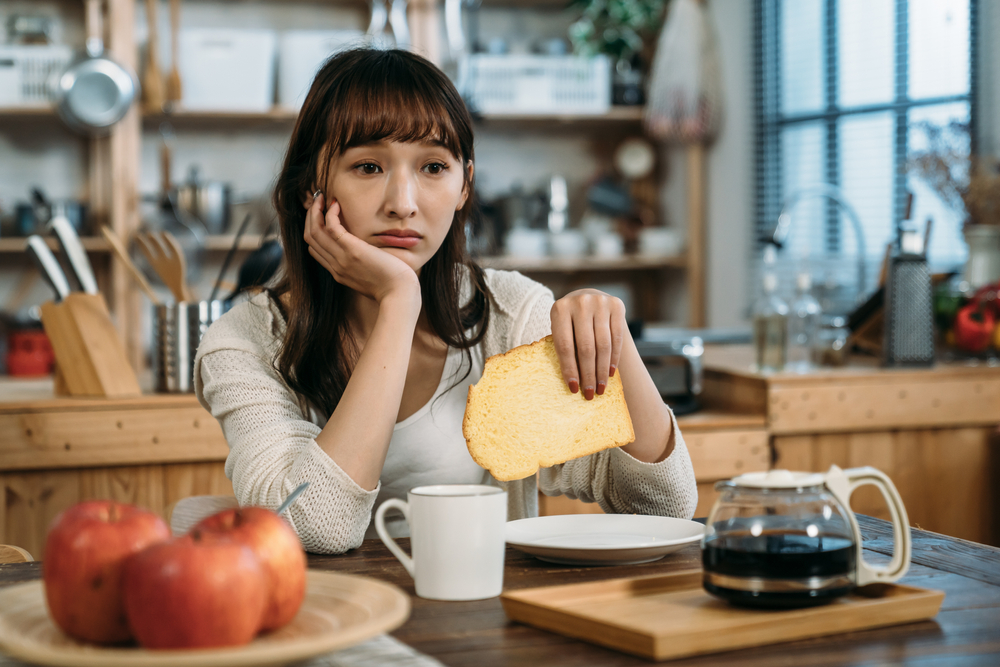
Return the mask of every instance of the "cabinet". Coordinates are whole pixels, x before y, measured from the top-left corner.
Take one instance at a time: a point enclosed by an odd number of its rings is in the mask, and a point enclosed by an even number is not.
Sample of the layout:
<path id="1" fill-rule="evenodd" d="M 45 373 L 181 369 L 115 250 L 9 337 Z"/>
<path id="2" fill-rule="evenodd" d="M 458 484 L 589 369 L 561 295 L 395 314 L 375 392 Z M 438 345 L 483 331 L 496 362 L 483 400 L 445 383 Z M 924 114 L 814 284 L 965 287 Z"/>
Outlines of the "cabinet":
<path id="1" fill-rule="evenodd" d="M 87 143 L 86 195 L 94 225 L 107 224 L 125 238 L 140 225 L 140 177 L 143 143 L 162 120 L 169 119 L 179 134 L 218 133 L 247 138 L 265 130 L 273 134 L 290 133 L 296 113 L 278 109 L 263 113 L 232 114 L 177 111 L 169 115 L 133 108 L 106 138 L 80 139 Z M 702 211 L 699 181 L 688 184 L 697 199 L 689 205 L 686 252 L 679 256 L 524 260 L 502 257 L 483 258 L 482 263 L 490 267 L 520 270 L 563 291 L 597 280 L 628 281 L 633 287 L 636 313 L 646 319 L 658 319 L 661 288 L 666 282 L 675 285 L 683 278 L 688 295 L 688 314 L 679 318 L 694 326 L 704 324 L 704 287 Z M 598 162 L 611 157 L 606 145 L 615 138 L 641 134 L 642 108 L 615 108 L 603 117 L 498 115 L 482 118 L 476 131 L 502 135 L 517 133 L 539 136 L 554 134 L 569 135 L 590 145 L 606 144 L 593 153 Z M 144 367 L 146 343 L 139 327 L 148 305 L 117 260 L 113 261 L 103 238 L 84 238 L 100 284 L 135 367 Z M 139 48 L 137 32 L 137 0 L 104 0 L 105 42 L 110 55 L 139 72 Z M 414 0 L 408 3 L 414 49 L 440 62 L 443 40 L 438 27 L 441 23 L 441 0 Z M 301 5 L 323 12 L 333 5 L 349 8 L 366 19 L 367 3 L 350 0 L 270 0 L 284 6 Z M 52 111 L 2 110 L 0 117 L 21 124 L 60 123 Z M 562 0 L 485 0 L 486 6 L 515 9 L 563 7 Z M 209 237 L 206 249 L 218 259 L 233 241 L 232 236 Z M 23 253 L 23 239 L 0 237 L 0 257 Z M 262 5 L 235 0 L 219 0 L 226 12 L 247 11 Z M 23 269 L 21 291 L 37 276 L 32 268 Z M 256 247 L 259 239 L 247 237 L 241 244 L 243 251 Z M 206 4 L 203 0 L 186 0 L 185 9 Z M 701 155 L 696 146 L 691 155 Z"/>

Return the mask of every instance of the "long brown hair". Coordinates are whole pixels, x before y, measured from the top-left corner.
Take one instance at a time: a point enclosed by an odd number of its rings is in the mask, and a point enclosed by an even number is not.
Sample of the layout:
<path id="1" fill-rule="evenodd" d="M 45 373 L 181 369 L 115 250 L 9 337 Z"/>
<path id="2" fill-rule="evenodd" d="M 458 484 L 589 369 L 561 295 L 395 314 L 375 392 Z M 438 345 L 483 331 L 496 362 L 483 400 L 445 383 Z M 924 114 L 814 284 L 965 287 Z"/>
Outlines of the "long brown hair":
<path id="1" fill-rule="evenodd" d="M 441 143 L 461 162 L 469 194 L 463 207 L 457 211 L 442 246 L 419 271 L 423 308 L 432 331 L 451 347 L 464 349 L 471 369 L 471 348 L 482 341 L 489 319 L 490 309 L 483 271 L 466 253 L 465 224 L 474 205 L 473 179 L 468 166 L 474 159 L 472 121 L 464 103 L 449 79 L 427 59 L 402 50 L 355 49 L 335 55 L 318 71 L 299 114 L 274 194 L 285 255 L 283 279 L 269 292 L 286 318 L 284 341 L 273 362 L 288 385 L 329 417 L 343 395 L 358 353 L 348 323 L 349 289 L 335 281 L 331 274 L 309 255 L 303 236 L 306 213 L 302 199 L 320 183 L 325 183 L 331 159 L 350 148 L 384 140 L 407 142 L 430 139 Z M 472 288 L 470 301 L 460 305 L 460 286 L 467 275 Z"/>

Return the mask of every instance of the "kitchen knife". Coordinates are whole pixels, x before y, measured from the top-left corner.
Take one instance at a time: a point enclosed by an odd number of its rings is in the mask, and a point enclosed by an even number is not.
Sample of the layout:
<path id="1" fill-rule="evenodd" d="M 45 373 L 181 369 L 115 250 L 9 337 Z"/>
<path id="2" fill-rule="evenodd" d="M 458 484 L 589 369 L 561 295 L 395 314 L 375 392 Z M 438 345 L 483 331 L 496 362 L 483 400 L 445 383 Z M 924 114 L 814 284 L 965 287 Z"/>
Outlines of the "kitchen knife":
<path id="1" fill-rule="evenodd" d="M 58 262 L 42 237 L 37 235 L 28 236 L 27 245 L 27 251 L 39 269 L 42 275 L 56 294 L 56 301 L 63 301 L 70 293 L 70 287 L 67 279 Z"/>
<path id="2" fill-rule="evenodd" d="M 63 253 L 83 291 L 89 294 L 97 294 L 98 290 L 95 277 L 85 251 L 73 227 L 62 211 L 58 210 L 54 215 L 48 226 L 56 235 Z"/>

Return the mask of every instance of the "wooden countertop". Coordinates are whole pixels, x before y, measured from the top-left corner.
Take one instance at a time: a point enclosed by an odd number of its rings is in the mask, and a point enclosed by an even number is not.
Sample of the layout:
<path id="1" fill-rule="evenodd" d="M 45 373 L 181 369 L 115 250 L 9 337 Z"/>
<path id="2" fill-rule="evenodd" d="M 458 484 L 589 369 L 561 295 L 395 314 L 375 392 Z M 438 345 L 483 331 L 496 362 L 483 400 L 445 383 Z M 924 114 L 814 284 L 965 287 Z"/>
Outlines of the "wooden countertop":
<path id="1" fill-rule="evenodd" d="M 900 583 L 946 591 L 946 597 L 939 613 L 933 620 L 845 634 L 671 661 L 670 666 L 884 664 L 971 666 L 1000 663 L 1000 575 L 997 568 L 1000 550 L 924 531 L 913 530 L 912 567 Z M 339 556 L 309 555 L 309 567 L 371 577 L 392 583 L 411 596 L 412 611 L 408 622 L 392 633 L 396 638 L 450 666 L 488 667 L 494 665 L 551 665 L 555 667 L 650 666 L 649 661 L 509 621 L 498 598 L 467 602 L 443 602 L 416 598 L 411 577 L 379 540 L 366 540 L 360 548 Z M 668 573 L 700 566 L 700 550 L 693 544 L 661 560 L 636 566 L 570 567 L 547 564 L 508 547 L 506 559 L 504 586 L 506 590 Z M 890 525 L 881 520 L 857 516 L 865 541 L 866 558 L 873 560 L 891 553 L 892 532 Z M 0 586 L 34 580 L 41 577 L 40 563 L 0 565 Z"/>
<path id="2" fill-rule="evenodd" d="M 804 374 L 786 372 L 765 374 L 752 370 L 752 349 L 748 346 L 715 346 L 705 348 L 703 399 L 712 409 L 765 416 L 768 430 L 774 435 L 993 425 L 1000 424 L 1000 365 L 951 363 L 939 363 L 929 369 L 883 368 L 871 357 L 852 357 L 850 365 L 840 368 L 823 368 Z"/>
<path id="3" fill-rule="evenodd" d="M 59 397 L 53 395 L 52 379 L 23 379 L 5 378 L 0 383 L 0 471 L 70 468 L 208 461 L 224 461 L 229 451 L 218 422 L 198 403 L 194 395 L 176 395 L 154 394 L 122 399 Z"/>
<path id="4" fill-rule="evenodd" d="M 14 470 L 164 463 L 179 461 L 224 461 L 229 451 L 217 421 L 198 403 L 193 394 L 152 394 L 123 399 L 55 397 L 51 378 L 35 379 L 1 378 L 0 383 L 0 470 Z M 765 428 L 765 417 L 761 414 L 744 414 L 732 411 L 707 409 L 677 419 L 686 435 Z"/>
<path id="5" fill-rule="evenodd" d="M 959 378 L 968 380 L 977 379 L 1000 379 L 1000 364 L 977 360 L 965 362 L 939 362 L 928 368 L 884 368 L 878 359 L 865 355 L 851 355 L 848 365 L 841 367 L 818 367 L 807 373 L 784 372 L 762 373 L 753 369 L 754 357 L 752 346 L 746 345 L 722 345 L 718 346 L 706 346 L 703 359 L 705 369 L 717 373 L 726 373 L 734 376 L 760 380 L 767 383 L 791 383 L 803 386 L 851 381 L 863 379 L 873 382 L 915 381 Z"/>
<path id="6" fill-rule="evenodd" d="M 1 377 L 0 382 L 0 414 L 76 411 L 87 410 L 91 411 L 145 408 L 182 408 L 201 407 L 194 394 L 147 394 L 131 398 L 68 397 L 54 395 L 52 377 L 40 378 L 23 378 Z"/>

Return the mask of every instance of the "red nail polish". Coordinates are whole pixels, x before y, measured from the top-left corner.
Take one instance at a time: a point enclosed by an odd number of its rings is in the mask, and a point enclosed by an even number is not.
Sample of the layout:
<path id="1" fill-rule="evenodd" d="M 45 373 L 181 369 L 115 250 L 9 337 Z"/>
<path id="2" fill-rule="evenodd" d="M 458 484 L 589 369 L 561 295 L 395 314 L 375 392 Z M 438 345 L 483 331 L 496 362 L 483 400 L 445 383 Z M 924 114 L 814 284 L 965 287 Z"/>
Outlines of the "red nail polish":
<path id="1" fill-rule="evenodd" d="M 584 388 L 584 396 L 587 401 L 592 400 L 594 396 L 594 387 L 588 386 Z"/>
<path id="2" fill-rule="evenodd" d="M 598 382 L 596 392 L 597 395 L 603 395 L 604 392 L 606 387 L 606 383 L 602 382 Z"/>
<path id="3" fill-rule="evenodd" d="M 569 390 L 570 388 L 571 393 L 576 394 L 579 390 L 579 385 L 578 380 L 574 379 L 570 379 L 568 382 Z"/>
<path id="4" fill-rule="evenodd" d="M 615 365 L 611 365 L 610 367 L 609 376 L 613 377 L 617 369 Z"/>

